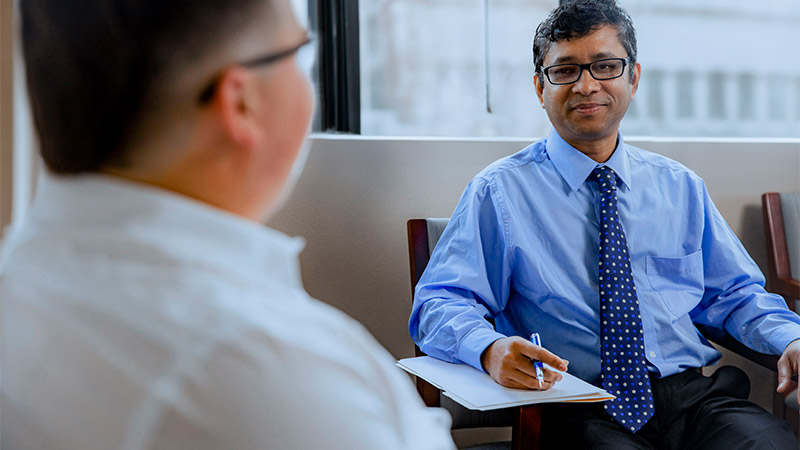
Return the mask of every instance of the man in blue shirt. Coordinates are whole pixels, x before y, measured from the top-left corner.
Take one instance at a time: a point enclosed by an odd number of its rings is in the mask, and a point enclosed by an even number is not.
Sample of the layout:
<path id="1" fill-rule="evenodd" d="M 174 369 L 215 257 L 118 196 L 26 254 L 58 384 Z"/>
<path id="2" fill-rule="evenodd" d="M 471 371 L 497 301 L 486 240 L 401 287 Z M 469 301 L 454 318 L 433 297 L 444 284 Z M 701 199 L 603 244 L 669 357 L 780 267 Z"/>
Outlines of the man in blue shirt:
<path id="1" fill-rule="evenodd" d="M 605 388 L 617 396 L 615 401 L 590 405 L 547 404 L 542 425 L 544 448 L 668 448 L 673 449 L 798 448 L 788 424 L 746 400 L 749 391 L 747 378 L 739 369 L 725 368 L 706 378 L 697 369 L 718 361 L 720 355 L 695 328 L 695 323 L 723 329 L 756 351 L 783 355 L 779 363 L 779 392 L 788 391 L 800 357 L 800 318 L 787 309 L 782 298 L 765 292 L 763 276 L 713 204 L 702 179 L 681 164 L 624 143 L 618 127 L 638 87 L 641 68 L 636 61 L 636 37 L 630 17 L 612 1 L 576 1 L 558 7 L 537 29 L 534 45 L 536 93 L 554 128 L 548 137 L 484 169 L 469 183 L 418 285 L 409 325 L 412 337 L 425 353 L 444 360 L 465 363 L 488 373 L 498 383 L 515 388 L 546 389 L 562 377 L 555 371 L 546 370 L 544 386 L 539 386 L 530 359 L 538 359 Z M 526 339 L 533 332 L 540 333 L 544 349 Z"/>

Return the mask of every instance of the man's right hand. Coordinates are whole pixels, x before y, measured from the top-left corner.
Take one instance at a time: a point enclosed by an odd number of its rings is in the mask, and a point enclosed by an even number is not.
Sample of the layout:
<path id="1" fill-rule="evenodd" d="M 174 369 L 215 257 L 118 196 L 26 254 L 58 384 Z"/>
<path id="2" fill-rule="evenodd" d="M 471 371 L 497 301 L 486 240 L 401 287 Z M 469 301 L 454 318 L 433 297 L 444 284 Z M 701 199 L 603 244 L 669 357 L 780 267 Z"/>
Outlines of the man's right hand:
<path id="1" fill-rule="evenodd" d="M 541 387 L 536 377 L 536 372 L 532 360 L 537 360 L 563 371 L 567 371 L 568 361 L 562 359 L 543 348 L 535 345 L 520 336 L 502 338 L 491 344 L 481 355 L 481 362 L 484 368 L 497 383 L 506 387 L 522 389 L 547 390 L 562 378 L 562 374 L 543 368 L 544 382 Z"/>

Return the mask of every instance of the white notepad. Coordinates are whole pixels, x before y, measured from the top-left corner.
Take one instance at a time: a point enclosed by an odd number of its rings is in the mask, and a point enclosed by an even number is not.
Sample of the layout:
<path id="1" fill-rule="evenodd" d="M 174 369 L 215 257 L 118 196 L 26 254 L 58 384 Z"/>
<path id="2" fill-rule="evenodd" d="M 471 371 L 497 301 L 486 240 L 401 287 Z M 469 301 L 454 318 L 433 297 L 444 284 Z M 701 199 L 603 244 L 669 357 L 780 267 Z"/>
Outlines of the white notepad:
<path id="1" fill-rule="evenodd" d="M 396 363 L 401 368 L 412 374 L 422 378 L 443 391 L 445 395 L 469 409 L 483 411 L 539 403 L 568 402 L 593 402 L 609 400 L 615 397 L 606 391 L 565 372 L 560 372 L 564 378 L 546 391 L 523 390 L 504 387 L 498 384 L 488 375 L 468 365 L 448 363 L 428 356 L 403 359 Z"/>

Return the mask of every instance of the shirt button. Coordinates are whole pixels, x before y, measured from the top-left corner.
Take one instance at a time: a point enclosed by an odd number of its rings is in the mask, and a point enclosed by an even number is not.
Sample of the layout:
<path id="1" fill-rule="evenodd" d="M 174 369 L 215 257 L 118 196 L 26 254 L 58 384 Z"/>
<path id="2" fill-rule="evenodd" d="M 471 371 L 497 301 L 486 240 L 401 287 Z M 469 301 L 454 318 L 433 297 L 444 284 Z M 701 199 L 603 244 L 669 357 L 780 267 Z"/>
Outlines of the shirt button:
<path id="1" fill-rule="evenodd" d="M 649 354 L 650 358 L 654 358 L 656 357 L 656 353 L 652 351 Z"/>

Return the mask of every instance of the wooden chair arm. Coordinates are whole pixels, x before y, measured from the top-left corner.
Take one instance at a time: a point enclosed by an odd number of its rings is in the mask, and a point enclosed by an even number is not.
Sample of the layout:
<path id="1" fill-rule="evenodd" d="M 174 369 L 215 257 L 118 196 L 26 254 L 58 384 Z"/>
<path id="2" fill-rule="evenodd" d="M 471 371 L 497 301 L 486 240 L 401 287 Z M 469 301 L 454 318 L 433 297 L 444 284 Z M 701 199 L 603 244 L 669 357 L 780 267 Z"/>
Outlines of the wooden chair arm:
<path id="1" fill-rule="evenodd" d="M 512 427 L 512 450 L 540 450 L 539 436 L 541 431 L 541 420 L 542 416 L 541 405 L 529 405 L 518 407 L 518 413 L 515 418 Z"/>
<path id="2" fill-rule="evenodd" d="M 541 430 L 542 406 L 538 404 L 521 406 L 502 411 L 496 410 L 502 415 L 494 417 L 493 421 L 501 419 L 503 423 L 485 424 L 477 426 L 496 426 L 500 425 L 511 426 L 512 430 L 512 450 L 540 450 L 539 437 Z M 417 387 L 426 405 L 430 407 L 441 406 L 440 390 L 417 376 Z"/>
<path id="3" fill-rule="evenodd" d="M 778 277 L 772 279 L 769 285 L 769 291 L 782 296 L 787 303 L 787 306 L 792 310 L 796 312 L 795 309 L 793 299 L 800 299 L 800 280 L 789 278 Z"/>
<path id="4" fill-rule="evenodd" d="M 425 405 L 429 407 L 440 407 L 440 390 L 420 377 L 415 377 L 417 390 Z M 415 356 L 425 356 L 425 354 L 415 345 Z"/>
<path id="5" fill-rule="evenodd" d="M 800 298 L 800 280 L 787 278 L 779 278 L 780 282 L 789 289 L 795 289 L 792 293 L 796 298 Z"/>
<path id="6" fill-rule="evenodd" d="M 535 405 L 527 405 L 514 408 L 510 415 L 510 419 L 507 425 L 512 427 L 512 450 L 540 450 L 538 437 L 541 431 L 541 405 L 537 404 Z M 420 377 L 416 377 L 416 387 L 426 406 L 431 407 L 437 407 L 444 406 L 441 402 L 441 391 L 437 388 Z M 415 345 L 415 352 L 417 356 L 425 355 Z M 500 420 L 504 423 L 508 419 L 503 416 Z M 497 423 L 490 426 L 497 426 Z M 499 420 L 496 417 L 494 421 Z"/>

